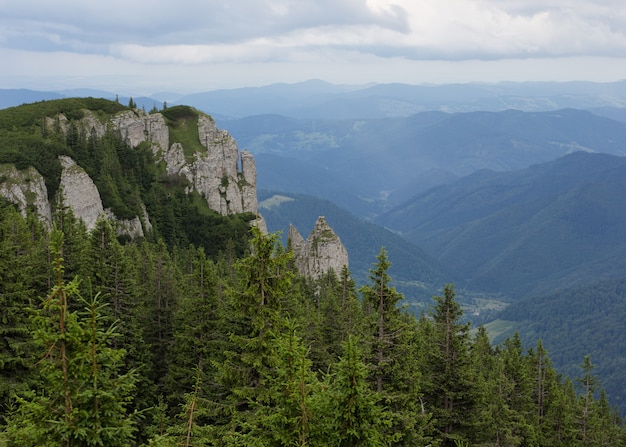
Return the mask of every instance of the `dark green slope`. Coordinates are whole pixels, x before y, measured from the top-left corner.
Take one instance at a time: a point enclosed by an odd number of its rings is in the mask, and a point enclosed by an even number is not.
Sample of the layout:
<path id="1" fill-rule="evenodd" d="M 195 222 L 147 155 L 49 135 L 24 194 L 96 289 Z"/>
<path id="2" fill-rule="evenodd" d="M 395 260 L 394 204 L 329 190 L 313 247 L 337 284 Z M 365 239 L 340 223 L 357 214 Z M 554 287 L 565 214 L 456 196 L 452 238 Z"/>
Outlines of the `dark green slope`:
<path id="1" fill-rule="evenodd" d="M 571 377 L 581 377 L 580 365 L 585 355 L 590 355 L 592 363 L 596 365 L 595 373 L 599 376 L 612 401 L 621 407 L 622 411 L 626 410 L 626 343 L 624 335 L 626 316 L 626 278 L 601 281 L 583 287 L 566 289 L 547 296 L 539 296 L 514 303 L 501 314 L 500 319 L 515 322 L 514 329 L 494 340 L 497 344 L 514 330 L 518 331 L 526 346 L 533 347 L 539 338 L 550 354 L 550 358 L 558 370 Z"/>
<path id="2" fill-rule="evenodd" d="M 390 271 L 394 284 L 403 293 L 408 301 L 430 302 L 433 295 L 439 293 L 443 284 L 454 281 L 435 260 L 418 247 L 409 243 L 398 235 L 379 226 L 365 221 L 328 201 L 308 196 L 285 193 L 276 193 L 264 191 L 259 193 L 260 211 L 267 223 L 269 232 L 281 231 L 285 244 L 290 224 L 294 225 L 305 239 L 313 228 L 316 219 L 321 215 L 325 216 L 328 223 L 339 237 L 349 253 L 350 270 L 357 283 L 364 284 L 380 250 L 384 246 L 392 263 Z M 278 195 L 291 199 L 278 204 L 271 204 L 271 200 L 265 200 Z"/>
<path id="3" fill-rule="evenodd" d="M 622 193 L 626 188 L 626 158 L 600 154 L 575 153 L 555 161 L 514 172 L 481 171 L 449 185 L 432 189 L 381 217 L 377 222 L 403 234 L 410 241 L 421 246 L 460 278 L 461 284 L 471 289 L 505 293 L 514 297 L 554 291 L 566 285 L 579 285 L 602 278 L 618 278 L 626 269 L 626 202 Z"/>

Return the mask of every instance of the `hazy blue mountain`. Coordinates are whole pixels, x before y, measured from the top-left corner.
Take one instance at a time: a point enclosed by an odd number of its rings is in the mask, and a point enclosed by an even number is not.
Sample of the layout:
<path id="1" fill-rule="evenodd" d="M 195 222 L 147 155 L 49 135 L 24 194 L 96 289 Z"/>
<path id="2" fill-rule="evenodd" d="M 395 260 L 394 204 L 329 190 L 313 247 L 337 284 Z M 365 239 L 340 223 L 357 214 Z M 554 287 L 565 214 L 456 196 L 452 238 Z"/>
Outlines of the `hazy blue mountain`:
<path id="1" fill-rule="evenodd" d="M 371 217 L 430 187 L 446 183 L 459 176 L 467 175 L 481 169 L 503 171 L 523 169 L 533 164 L 546 162 L 576 151 L 598 152 L 620 155 L 626 154 L 626 123 L 598 116 L 586 111 L 567 109 L 542 113 L 516 111 L 459 113 L 425 112 L 404 118 L 365 120 L 320 120 L 288 118 L 277 115 L 261 115 L 220 122 L 237 140 L 240 146 L 251 151 L 260 162 L 259 181 L 265 189 L 296 191 L 332 200 L 361 217 Z M 264 163 L 262 159 L 270 155 L 272 162 Z M 285 183 L 289 177 L 289 188 Z"/>
<path id="2" fill-rule="evenodd" d="M 38 91 L 26 89 L 0 89 L 0 108 L 6 108 L 16 106 L 23 104 L 46 100 L 58 99 L 64 97 L 61 94 L 53 92 Z"/>
<path id="3" fill-rule="evenodd" d="M 409 116 L 422 111 L 466 112 L 473 111 L 500 111 L 508 109 L 527 111 L 546 111 L 567 108 L 589 109 L 594 108 L 626 108 L 626 81 L 609 83 L 573 82 L 469 83 L 465 84 L 423 85 L 395 84 L 337 85 L 318 80 L 290 84 L 282 83 L 264 86 L 216 90 L 184 95 L 172 92 L 156 92 L 149 98 L 160 103 L 191 105 L 209 114 L 239 118 L 259 114 L 279 114 L 300 118 L 333 119 L 366 119 Z M 50 98 L 38 96 L 34 99 L 25 92 L 21 96 L 14 91 L 10 93 L 0 91 L 0 107 L 6 107 Z M 117 92 L 101 92 L 77 88 L 58 92 L 56 97 L 87 96 L 114 98 Z"/>
<path id="4" fill-rule="evenodd" d="M 460 279 L 460 284 L 471 289 L 502 293 L 517 298 L 533 294 L 548 293 L 567 285 L 582 285 L 603 278 L 621 277 L 626 269 L 626 202 L 623 197 L 626 186 L 626 157 L 578 152 L 551 162 L 532 166 L 523 170 L 512 172 L 479 171 L 448 185 L 437 187 L 418 195 L 403 205 L 379 217 L 377 222 L 401 234 L 410 241 L 422 247 Z"/>
<path id="5" fill-rule="evenodd" d="M 366 282 L 369 271 L 373 266 L 381 247 L 385 247 L 392 263 L 390 270 L 394 284 L 404 294 L 408 302 L 430 302 L 433 295 L 438 294 L 445 283 L 453 282 L 454 278 L 433 258 L 418 247 L 408 242 L 396 234 L 377 225 L 365 221 L 328 201 L 300 194 L 259 191 L 260 211 L 267 223 L 269 232 L 281 231 L 285 245 L 290 224 L 294 225 L 305 239 L 311 232 L 317 218 L 321 215 L 325 216 L 328 223 L 341 240 L 349 254 L 350 269 L 355 280 L 361 285 Z"/>
<path id="6" fill-rule="evenodd" d="M 214 91 L 184 96 L 180 101 L 195 106 L 206 112 L 236 117 L 242 117 L 257 114 L 281 114 L 297 118 L 352 119 L 404 117 L 423 111 L 467 112 L 472 111 L 500 111 L 508 109 L 527 111 L 546 111 L 567 108 L 626 107 L 626 82 L 602 83 L 580 82 L 536 82 L 484 84 L 478 83 L 434 85 L 382 84 L 364 86 L 338 86 L 319 81 L 313 80 L 296 84 L 277 84 L 252 88 Z"/>

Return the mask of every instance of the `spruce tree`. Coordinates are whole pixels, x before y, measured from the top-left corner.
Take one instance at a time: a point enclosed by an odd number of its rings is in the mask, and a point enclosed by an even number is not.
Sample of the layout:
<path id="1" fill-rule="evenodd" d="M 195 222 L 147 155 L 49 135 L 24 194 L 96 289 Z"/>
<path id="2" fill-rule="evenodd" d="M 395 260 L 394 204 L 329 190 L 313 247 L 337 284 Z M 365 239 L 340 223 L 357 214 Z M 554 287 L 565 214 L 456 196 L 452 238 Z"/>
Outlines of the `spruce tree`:
<path id="1" fill-rule="evenodd" d="M 41 227 L 37 222 L 31 222 L 33 227 L 29 227 L 29 222 L 21 216 L 14 206 L 0 200 L 0 309 L 0 380 L 0 424 L 14 394 L 28 386 L 33 352 L 33 344 L 28 309 L 31 300 L 41 292 L 46 281 L 47 269 L 45 257 L 45 241 Z"/>
<path id="2" fill-rule="evenodd" d="M 384 439 L 383 433 L 391 424 L 390 417 L 381 403 L 379 394 L 373 390 L 367 381 L 368 369 L 361 349 L 357 340 L 354 336 L 349 336 L 343 346 L 343 353 L 336 368 L 336 372 L 321 405 L 324 420 L 323 433 L 326 437 L 325 444 L 329 447 L 381 447 L 387 445 Z"/>
<path id="3" fill-rule="evenodd" d="M 235 263 L 235 285 L 227 291 L 232 307 L 227 318 L 230 332 L 229 337 L 229 346 L 224 349 L 221 359 L 213 363 L 216 372 L 214 380 L 221 389 L 224 395 L 218 403 L 221 407 L 221 417 L 215 421 L 215 437 L 230 445 L 236 445 L 248 436 L 254 426 L 255 408 L 260 397 L 266 391 L 268 374 L 271 367 L 272 352 L 274 340 L 283 333 L 285 321 L 280 311 L 286 294 L 290 289 L 292 273 L 287 267 L 292 255 L 282 249 L 278 242 L 278 234 L 264 235 L 257 227 L 251 228 L 250 253 Z"/>
<path id="4" fill-rule="evenodd" d="M 367 321 L 365 344 L 369 347 L 368 361 L 371 371 L 371 378 L 374 390 L 380 395 L 382 402 L 389 410 L 390 425 L 383 432 L 385 443 L 395 446 L 425 445 L 430 430 L 427 426 L 430 416 L 422 405 L 422 383 L 421 372 L 423 364 L 420 346 L 424 341 L 420 338 L 415 319 L 412 315 L 408 315 L 399 305 L 404 298 L 392 285 L 388 270 L 391 264 L 383 247 L 377 257 L 377 262 L 370 272 L 370 283 L 361 289 Z"/>
<path id="5" fill-rule="evenodd" d="M 7 434 L 9 446 L 37 445 L 62 446 L 127 446 L 133 439 L 136 423 L 127 410 L 135 390 L 136 375 L 134 371 L 121 373 L 125 351 L 112 347 L 112 342 L 117 337 L 116 326 L 106 323 L 98 296 L 88 301 L 80 298 L 77 278 L 66 284 L 63 278 L 62 244 L 64 235 L 56 230 L 51 233 L 51 251 L 54 256 L 54 267 L 57 283 L 38 309 L 33 309 L 33 336 L 40 350 L 41 356 L 36 368 L 41 380 L 40 388 L 31 390 L 17 399 L 17 407 L 8 419 Z M 82 307 L 82 311 L 70 311 L 70 300 L 78 300 Z"/>
<path id="6" fill-rule="evenodd" d="M 426 363 L 425 394 L 425 401 L 433 413 L 436 422 L 437 428 L 444 440 L 444 445 L 449 446 L 454 445 L 454 441 L 461 441 L 470 437 L 470 431 L 469 421 L 466 415 L 474 411 L 476 395 L 470 366 L 469 345 L 469 324 L 463 324 L 460 320 L 463 313 L 460 304 L 456 301 L 454 287 L 450 283 L 444 287 L 443 296 L 434 296 L 436 304 L 432 317 L 433 321 L 432 330 L 427 341 L 428 346 Z"/>

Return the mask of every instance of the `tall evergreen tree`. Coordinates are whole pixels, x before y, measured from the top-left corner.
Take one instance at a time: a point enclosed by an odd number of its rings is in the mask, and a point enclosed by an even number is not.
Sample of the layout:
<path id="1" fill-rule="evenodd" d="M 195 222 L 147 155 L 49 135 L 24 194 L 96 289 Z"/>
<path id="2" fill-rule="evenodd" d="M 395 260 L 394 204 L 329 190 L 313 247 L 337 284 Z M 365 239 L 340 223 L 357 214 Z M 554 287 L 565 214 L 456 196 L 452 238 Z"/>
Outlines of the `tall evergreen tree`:
<path id="1" fill-rule="evenodd" d="M 386 250 L 382 248 L 377 257 L 377 262 L 374 268 L 370 270 L 369 283 L 361 289 L 367 312 L 371 321 L 372 356 L 371 360 L 376 391 L 380 394 L 384 388 L 386 378 L 390 378 L 390 370 L 394 361 L 393 354 L 399 335 L 400 311 L 398 304 L 404 297 L 391 285 L 391 278 L 387 272 L 391 264 L 387 256 Z"/>
<path id="2" fill-rule="evenodd" d="M 443 296 L 434 296 L 436 304 L 432 317 L 433 321 L 432 331 L 427 342 L 429 347 L 427 355 L 425 389 L 425 399 L 432 410 L 436 421 L 437 427 L 443 438 L 445 446 L 453 446 L 455 440 L 463 440 L 469 437 L 469 421 L 466 415 L 474 411 L 475 389 L 470 366 L 469 345 L 469 325 L 459 322 L 463 312 L 459 303 L 456 301 L 454 287 L 449 284 L 444 287 Z"/>
<path id="3" fill-rule="evenodd" d="M 47 270 L 46 263 L 45 241 L 41 227 L 37 222 L 32 222 L 32 228 L 29 224 L 12 205 L 0 201 L 0 309 L 0 381 L 0 423 L 13 394 L 22 390 L 27 386 L 30 375 L 30 368 L 33 345 L 29 320 L 28 308 L 32 298 L 43 292 L 42 288 L 46 281 Z"/>
<path id="4" fill-rule="evenodd" d="M 256 226 L 251 228 L 250 254 L 239 260 L 235 265 L 237 282 L 229 291 L 232 307 L 231 314 L 226 318 L 230 320 L 230 346 L 224 350 L 222 359 L 214 364 L 216 371 L 215 381 L 224 391 L 222 419 L 217 421 L 216 436 L 221 439 L 230 439 L 234 445 L 249 434 L 255 417 L 255 404 L 267 387 L 266 378 L 271 367 L 272 347 L 275 338 L 283 332 L 285 320 L 280 312 L 285 295 L 289 291 L 292 273 L 287 267 L 292 254 L 279 247 L 277 234 L 265 236 Z"/>
<path id="5" fill-rule="evenodd" d="M 390 426 L 391 422 L 389 416 L 380 401 L 380 395 L 373 390 L 367 382 L 368 370 L 362 351 L 355 337 L 350 335 L 344 344 L 342 356 L 336 368 L 336 377 L 334 377 L 322 404 L 324 419 L 323 432 L 326 436 L 326 445 L 330 447 L 381 447 L 386 445 L 383 435 L 385 428 Z"/>
<path id="6" fill-rule="evenodd" d="M 103 305 L 99 302 L 97 296 L 91 301 L 82 300 L 78 292 L 78 280 L 64 283 L 62 257 L 62 233 L 55 230 L 51 236 L 51 250 L 54 255 L 57 284 L 43 301 L 42 308 L 33 312 L 34 337 L 40 348 L 42 357 L 36 365 L 42 381 L 40 390 L 32 390 L 17 399 L 18 408 L 8 418 L 7 434 L 9 446 L 38 445 L 83 446 L 127 446 L 133 439 L 135 421 L 127 412 L 127 407 L 132 399 L 136 379 L 135 372 L 120 373 L 125 351 L 110 346 L 117 335 L 114 325 L 106 325 L 102 312 Z M 69 299 L 79 299 L 85 307 L 81 312 L 70 311 Z"/>
<path id="7" fill-rule="evenodd" d="M 361 289 L 363 297 L 367 321 L 367 331 L 366 344 L 370 347 L 369 362 L 374 388 L 382 399 L 382 403 L 388 407 L 391 425 L 384 430 L 384 441 L 390 445 L 425 445 L 428 438 L 427 427 L 430 416 L 422 405 L 421 372 L 423 364 L 420 346 L 424 341 L 420 338 L 414 316 L 407 314 L 399 305 L 404 298 L 391 284 L 391 278 L 387 271 L 391 265 L 384 247 L 379 253 L 375 267 L 370 270 L 370 283 Z"/>

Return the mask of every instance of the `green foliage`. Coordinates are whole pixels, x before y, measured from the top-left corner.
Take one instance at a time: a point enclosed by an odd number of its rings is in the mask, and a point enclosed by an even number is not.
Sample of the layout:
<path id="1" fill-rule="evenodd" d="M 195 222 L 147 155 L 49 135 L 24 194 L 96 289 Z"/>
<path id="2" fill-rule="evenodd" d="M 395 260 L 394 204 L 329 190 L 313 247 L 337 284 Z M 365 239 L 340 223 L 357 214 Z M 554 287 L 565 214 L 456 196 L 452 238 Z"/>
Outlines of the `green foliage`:
<path id="1" fill-rule="evenodd" d="M 525 352 L 521 337 L 516 335 L 493 348 L 483 327 L 472 338 L 451 284 L 444 287 L 443 295 L 434 297 L 433 311 L 417 319 L 401 307 L 402 295 L 393 287 L 386 252 L 381 250 L 359 298 L 347 267 L 311 283 L 294 272 L 292 255 L 279 244 L 277 234 L 264 235 L 254 226 L 242 257 L 236 254 L 232 243 L 213 260 L 202 246 L 168 247 L 165 241 L 148 239 L 120 244 L 110 223 L 102 220 L 89 235 L 70 212 L 57 213 L 57 225 L 65 231 L 63 247 L 58 229 L 48 234 L 31 217 L 24 219 L 13 207 L 2 203 L 0 210 L 0 261 L 2 313 L 0 348 L 0 388 L 5 405 L 0 430 L 0 445 L 161 446 L 388 446 L 624 446 L 625 434 L 621 420 L 601 386 L 590 358 L 584 358 L 576 384 L 556 373 L 541 341 Z M 56 260 L 50 269 L 47 259 Z"/>
<path id="2" fill-rule="evenodd" d="M 69 98 L 56 100 L 36 102 L 6 109 L 0 110 L 0 129 L 9 130 L 16 128 L 21 129 L 31 128 L 31 126 L 41 127 L 41 120 L 47 117 L 54 117 L 59 114 L 63 114 L 69 119 L 79 119 L 83 117 L 82 109 L 87 109 L 95 112 L 103 122 L 109 117 L 127 108 L 115 102 L 100 98 L 86 97 L 88 98 Z M 39 129 L 41 134 L 44 129 Z"/>
<path id="3" fill-rule="evenodd" d="M 332 439 L 327 439 L 328 445 L 340 447 L 348 447 L 367 446 L 376 447 L 386 445 L 383 436 L 384 428 L 390 425 L 390 416 L 380 404 L 381 396 L 371 389 L 367 381 L 368 371 L 367 365 L 364 360 L 363 353 L 359 347 L 355 338 L 350 336 L 343 345 L 343 352 L 337 367 L 336 377 L 331 384 L 328 394 L 327 412 L 330 416 L 326 433 L 333 433 Z"/>
<path id="4" fill-rule="evenodd" d="M 0 309 L 0 382 L 0 418 L 4 415 L 14 393 L 22 391 L 31 383 L 32 378 L 30 372 L 34 347 L 31 335 L 32 328 L 29 319 L 28 307 L 33 296 L 44 292 L 47 276 L 46 253 L 43 241 L 43 231 L 34 217 L 26 221 L 13 206 L 0 199 Z"/>
<path id="5" fill-rule="evenodd" d="M 57 283 L 43 302 L 41 309 L 34 310 L 33 323 L 33 337 L 38 346 L 41 357 L 36 366 L 41 379 L 41 392 L 30 390 L 17 398 L 17 408 L 9 415 L 7 427 L 8 445 L 126 446 L 133 438 L 136 423 L 126 410 L 132 399 L 137 374 L 133 371 L 119 374 L 125 351 L 111 347 L 111 342 L 117 335 L 115 326 L 106 324 L 102 313 L 103 307 L 97 295 L 90 301 L 83 300 L 78 293 L 78 281 L 63 283 L 62 233 L 55 231 L 51 237 Z M 81 312 L 69 311 L 69 300 L 77 298 L 85 307 Z"/>
<path id="6" fill-rule="evenodd" d="M 187 157 L 192 157 L 195 152 L 203 153 L 206 152 L 206 148 L 199 139 L 198 128 L 198 117 L 201 112 L 189 106 L 180 105 L 165 109 L 161 112 L 168 122 L 169 128 L 170 143 L 181 143 Z"/>

